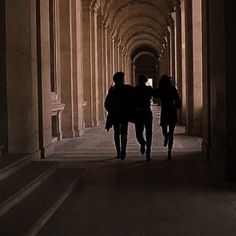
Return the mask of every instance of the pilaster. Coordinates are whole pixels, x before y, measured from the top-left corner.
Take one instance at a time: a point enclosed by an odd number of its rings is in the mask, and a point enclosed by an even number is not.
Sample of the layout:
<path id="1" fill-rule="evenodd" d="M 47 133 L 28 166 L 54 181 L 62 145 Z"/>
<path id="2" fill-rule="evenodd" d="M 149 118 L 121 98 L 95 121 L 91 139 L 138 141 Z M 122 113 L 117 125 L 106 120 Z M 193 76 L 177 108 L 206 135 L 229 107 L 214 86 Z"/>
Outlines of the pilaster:
<path id="1" fill-rule="evenodd" d="M 38 153 L 39 157 L 39 127 L 38 86 L 38 75 L 37 60 L 40 60 L 37 57 L 37 32 L 36 15 L 36 0 L 30 0 L 23 1 L 14 0 L 5 1 L 6 27 L 6 63 L 7 85 L 7 99 L 8 121 L 8 149 L 9 153 Z"/>
<path id="2" fill-rule="evenodd" d="M 75 46 L 74 41 L 73 34 L 74 34 L 72 26 L 72 0 L 66 1 L 68 0 L 60 0 L 59 4 L 60 20 L 59 25 L 60 23 L 60 51 L 61 57 L 60 55 L 61 72 L 60 70 L 61 76 L 61 96 L 62 102 L 65 106 L 62 117 L 62 127 L 63 137 L 68 138 L 75 137 L 74 122 L 74 108 L 75 110 L 74 103 L 74 80 L 75 72 L 73 67 L 75 64 L 73 54 L 73 46 Z"/>

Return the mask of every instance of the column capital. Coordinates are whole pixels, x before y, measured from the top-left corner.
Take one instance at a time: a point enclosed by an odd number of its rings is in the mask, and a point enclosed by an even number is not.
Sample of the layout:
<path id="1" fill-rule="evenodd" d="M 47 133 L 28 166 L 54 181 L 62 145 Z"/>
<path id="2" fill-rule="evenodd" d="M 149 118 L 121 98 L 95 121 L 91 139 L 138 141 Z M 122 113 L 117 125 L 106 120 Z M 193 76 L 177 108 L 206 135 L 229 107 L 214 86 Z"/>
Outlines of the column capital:
<path id="1" fill-rule="evenodd" d="M 116 40 L 118 48 L 122 48 L 121 41 L 119 37 L 118 36 L 117 34 Z"/>
<path id="2" fill-rule="evenodd" d="M 172 13 L 168 14 L 168 26 L 173 27 L 174 27 L 174 20 L 172 16 Z"/>
<path id="3" fill-rule="evenodd" d="M 105 29 L 107 29 L 108 25 L 108 17 L 107 16 L 103 16 L 102 19 L 102 24 Z"/>
<path id="4" fill-rule="evenodd" d="M 179 8 L 183 0 L 176 0 L 176 9 L 178 6 Z"/>
<path id="5" fill-rule="evenodd" d="M 112 40 L 115 40 L 117 33 L 114 27 L 111 29 L 111 34 Z"/>
<path id="6" fill-rule="evenodd" d="M 92 1 L 89 8 L 91 12 L 92 11 L 93 13 L 97 13 L 99 8 L 99 5 L 96 0 L 92 0 Z"/>

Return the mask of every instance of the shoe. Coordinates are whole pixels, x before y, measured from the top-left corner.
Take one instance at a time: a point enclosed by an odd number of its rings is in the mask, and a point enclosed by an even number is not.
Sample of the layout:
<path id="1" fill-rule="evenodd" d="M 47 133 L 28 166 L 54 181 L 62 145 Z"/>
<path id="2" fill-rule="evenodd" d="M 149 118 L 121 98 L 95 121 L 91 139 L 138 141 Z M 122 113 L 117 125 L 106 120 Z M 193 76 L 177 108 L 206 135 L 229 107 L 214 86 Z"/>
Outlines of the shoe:
<path id="1" fill-rule="evenodd" d="M 150 157 L 151 152 L 151 148 L 148 147 L 146 151 L 146 161 L 151 161 L 152 159 Z"/>
<path id="2" fill-rule="evenodd" d="M 115 159 L 121 159 L 121 155 L 120 154 L 116 156 Z"/>
<path id="3" fill-rule="evenodd" d="M 126 158 L 126 152 L 122 152 L 121 155 L 120 159 L 123 160 Z"/>
<path id="4" fill-rule="evenodd" d="M 171 153 L 172 152 L 168 151 L 167 160 L 171 160 L 172 158 Z"/>
<path id="5" fill-rule="evenodd" d="M 140 152 L 143 156 L 145 153 L 145 144 L 142 144 L 140 148 Z"/>

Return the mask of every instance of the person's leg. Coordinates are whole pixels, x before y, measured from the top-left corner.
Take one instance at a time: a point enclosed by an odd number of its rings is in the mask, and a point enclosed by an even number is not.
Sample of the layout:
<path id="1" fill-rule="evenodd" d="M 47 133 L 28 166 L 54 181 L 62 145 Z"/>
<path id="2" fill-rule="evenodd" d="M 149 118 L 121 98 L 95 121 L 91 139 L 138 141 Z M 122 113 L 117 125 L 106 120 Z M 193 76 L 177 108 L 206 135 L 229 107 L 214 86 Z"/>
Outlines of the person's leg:
<path id="1" fill-rule="evenodd" d="M 175 124 L 171 124 L 170 126 L 169 124 L 169 130 L 168 141 L 169 139 L 168 144 L 168 159 L 171 159 L 171 155 L 173 144 L 174 136 Z"/>
<path id="2" fill-rule="evenodd" d="M 113 124 L 114 134 L 114 139 L 117 155 L 117 157 L 115 157 L 119 159 L 121 156 L 121 148 L 120 135 L 121 129 L 120 124 L 115 124 L 114 126 Z"/>
<path id="3" fill-rule="evenodd" d="M 168 143 L 168 133 L 167 128 L 168 128 L 166 124 L 162 124 L 164 125 L 161 125 L 162 129 L 162 133 L 164 137 L 164 146 L 166 147 Z"/>
<path id="4" fill-rule="evenodd" d="M 126 155 L 127 138 L 128 130 L 128 122 L 123 122 L 121 125 L 121 158 L 122 160 L 125 159 Z"/>
<path id="5" fill-rule="evenodd" d="M 145 146 L 146 142 L 143 136 L 144 127 L 144 123 L 141 121 L 137 121 L 135 124 L 135 126 L 136 138 L 140 145 L 140 153 L 143 154 L 145 153 Z"/>
<path id="6" fill-rule="evenodd" d="M 148 161 L 152 159 L 150 157 L 151 153 L 152 137 L 153 132 L 152 131 L 152 126 L 153 120 L 152 113 L 149 113 L 147 116 L 147 118 L 145 122 L 146 136 L 146 142 L 147 146 L 146 153 L 146 160 Z"/>

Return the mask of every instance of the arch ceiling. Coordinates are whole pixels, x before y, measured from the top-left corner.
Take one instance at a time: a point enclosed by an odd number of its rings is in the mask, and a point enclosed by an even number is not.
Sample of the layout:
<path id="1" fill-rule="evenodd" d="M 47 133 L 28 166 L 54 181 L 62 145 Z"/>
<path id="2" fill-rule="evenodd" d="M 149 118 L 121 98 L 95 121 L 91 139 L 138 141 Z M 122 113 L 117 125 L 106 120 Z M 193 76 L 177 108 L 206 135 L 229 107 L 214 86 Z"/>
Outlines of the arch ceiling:
<path id="1" fill-rule="evenodd" d="M 104 18 L 106 19 L 110 29 L 111 29 L 113 36 L 115 36 L 120 40 L 121 44 L 128 52 L 130 57 L 132 57 L 134 52 L 139 48 L 144 49 L 145 48 L 149 48 L 149 52 L 155 55 L 161 51 L 162 44 L 164 39 L 168 34 L 168 30 L 167 28 L 169 24 L 170 13 L 174 11 L 174 8 L 178 0 L 100 0 L 103 14 Z"/>
<path id="2" fill-rule="evenodd" d="M 133 61 L 141 55 L 146 54 L 144 55 L 148 55 L 152 56 L 156 61 L 158 58 L 158 53 L 153 46 L 143 44 L 143 45 L 140 46 L 136 49 L 131 51 L 131 58 Z"/>

